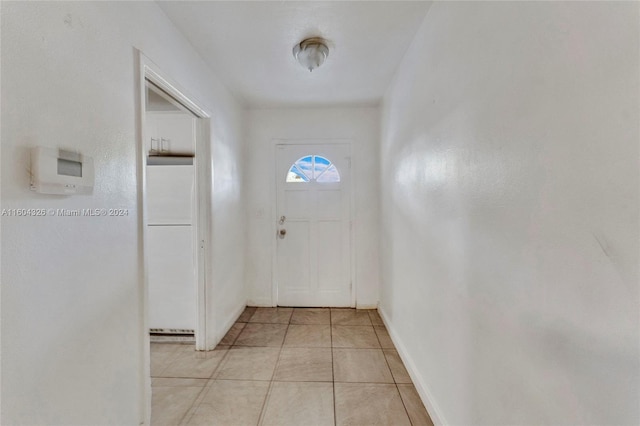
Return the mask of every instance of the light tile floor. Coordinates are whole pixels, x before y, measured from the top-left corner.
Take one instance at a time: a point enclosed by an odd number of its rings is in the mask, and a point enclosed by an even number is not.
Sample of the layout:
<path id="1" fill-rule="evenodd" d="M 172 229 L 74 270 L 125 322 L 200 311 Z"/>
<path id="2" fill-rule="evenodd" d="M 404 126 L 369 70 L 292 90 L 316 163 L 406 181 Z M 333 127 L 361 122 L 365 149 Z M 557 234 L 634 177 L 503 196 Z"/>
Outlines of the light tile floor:
<path id="1" fill-rule="evenodd" d="M 372 310 L 281 308 L 247 308 L 213 352 L 198 352 L 190 345 L 171 343 L 151 343 L 152 404 L 152 425 L 221 425 L 225 426 L 258 425 L 359 425 L 433 425 L 377 312 Z"/>

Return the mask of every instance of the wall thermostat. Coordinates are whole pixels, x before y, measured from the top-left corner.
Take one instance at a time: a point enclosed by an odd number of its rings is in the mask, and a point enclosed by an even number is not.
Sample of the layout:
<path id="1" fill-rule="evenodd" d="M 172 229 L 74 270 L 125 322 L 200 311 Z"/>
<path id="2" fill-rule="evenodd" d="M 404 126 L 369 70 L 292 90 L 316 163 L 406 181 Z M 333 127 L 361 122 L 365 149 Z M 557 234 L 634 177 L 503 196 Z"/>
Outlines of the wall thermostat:
<path id="1" fill-rule="evenodd" d="M 40 147 L 33 147 L 31 151 L 31 190 L 39 193 L 68 195 L 75 194 L 92 194 L 94 185 L 94 168 L 93 159 L 78 153 L 65 150 Z"/>

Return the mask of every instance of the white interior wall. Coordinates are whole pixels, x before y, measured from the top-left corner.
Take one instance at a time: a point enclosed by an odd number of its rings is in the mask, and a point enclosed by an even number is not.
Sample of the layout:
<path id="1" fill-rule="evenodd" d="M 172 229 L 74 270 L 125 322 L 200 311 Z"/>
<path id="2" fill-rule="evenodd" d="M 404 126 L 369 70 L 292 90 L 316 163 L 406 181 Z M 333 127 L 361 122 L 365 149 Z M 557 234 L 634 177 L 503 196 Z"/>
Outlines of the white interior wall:
<path id="1" fill-rule="evenodd" d="M 348 139 L 352 141 L 352 191 L 355 195 L 352 210 L 356 256 L 355 267 L 357 307 L 377 307 L 379 282 L 378 259 L 378 171 L 379 109 L 374 107 L 358 108 L 337 108 L 264 109 L 252 109 L 248 111 L 247 160 L 246 164 L 247 224 L 247 242 L 246 279 L 249 305 L 271 306 L 275 303 L 272 299 L 272 242 L 275 237 L 273 225 L 276 219 L 272 214 L 272 208 L 275 198 L 274 139 L 303 140 L 334 139 Z"/>
<path id="2" fill-rule="evenodd" d="M 243 238 L 236 238 L 241 233 L 244 211 L 238 160 L 243 154 L 241 125 L 243 110 L 157 6 L 149 2 L 1 2 L 2 19 L 2 208 L 80 209 L 85 208 L 125 208 L 130 212 L 127 217 L 2 217 L 2 412 L 0 421 L 3 425 L 22 424 L 137 424 L 143 420 L 143 369 L 142 326 L 136 173 L 137 161 L 137 57 L 134 47 L 142 51 L 212 114 L 212 150 L 215 178 L 213 192 L 213 251 L 209 291 L 211 306 L 208 331 L 212 339 L 225 333 L 222 329 L 244 305 L 246 298 L 243 288 Z M 95 158 L 96 185 L 92 196 L 43 196 L 29 191 L 29 147 L 37 145 L 73 149 Z"/>
<path id="3" fill-rule="evenodd" d="M 382 269 L 381 310 L 436 420 L 448 424 L 638 424 L 640 418 L 638 325 L 639 65 L 638 3 L 510 2 L 435 2 L 399 68 L 383 102 L 381 149 Z"/>

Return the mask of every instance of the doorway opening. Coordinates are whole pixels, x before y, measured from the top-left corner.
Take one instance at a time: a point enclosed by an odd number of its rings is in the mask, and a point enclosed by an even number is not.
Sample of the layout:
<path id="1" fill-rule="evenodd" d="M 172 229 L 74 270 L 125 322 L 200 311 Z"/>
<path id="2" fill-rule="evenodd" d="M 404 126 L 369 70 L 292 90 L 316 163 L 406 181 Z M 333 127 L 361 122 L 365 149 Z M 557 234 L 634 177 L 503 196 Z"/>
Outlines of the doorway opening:
<path id="1" fill-rule="evenodd" d="M 210 116 L 179 85 L 163 74 L 155 64 L 139 51 L 139 95 L 140 127 L 138 137 L 138 217 L 140 233 L 139 259 L 143 267 L 140 273 L 141 324 L 140 339 L 142 346 L 141 356 L 142 410 L 144 424 L 149 424 L 151 403 L 151 381 L 153 366 L 151 359 L 151 341 L 168 341 L 190 345 L 197 351 L 208 351 L 206 288 L 210 248 L 209 234 L 211 217 L 211 196 L 212 178 L 210 140 Z"/>
<path id="2" fill-rule="evenodd" d="M 145 154 L 146 158 L 145 175 L 146 234 L 145 249 L 147 264 L 148 304 L 148 322 L 151 342 L 178 342 L 195 344 L 195 332 L 197 316 L 197 256 L 196 141 L 195 126 L 197 117 L 168 94 L 147 79 L 145 83 Z"/>
<path id="3" fill-rule="evenodd" d="M 208 220 L 210 209 L 210 178 L 208 139 L 209 116 L 178 88 L 163 77 L 148 63 L 144 63 L 142 117 L 142 161 L 143 251 L 145 267 L 145 294 L 146 328 L 153 340 L 176 341 L 194 342 L 197 350 L 206 350 L 206 259 Z"/>

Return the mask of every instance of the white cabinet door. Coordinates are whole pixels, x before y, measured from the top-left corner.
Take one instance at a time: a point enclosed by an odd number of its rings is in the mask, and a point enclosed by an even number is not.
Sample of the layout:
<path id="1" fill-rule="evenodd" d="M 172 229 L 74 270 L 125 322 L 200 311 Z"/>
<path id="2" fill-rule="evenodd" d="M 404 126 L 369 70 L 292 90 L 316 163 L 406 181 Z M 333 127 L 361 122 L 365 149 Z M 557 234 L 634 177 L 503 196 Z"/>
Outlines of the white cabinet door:
<path id="1" fill-rule="evenodd" d="M 151 155 L 195 155 L 195 121 L 194 117 L 187 113 L 168 113 L 159 112 L 146 114 L 146 127 L 147 131 L 146 140 L 147 152 Z"/>
<path id="2" fill-rule="evenodd" d="M 147 176 L 147 216 L 149 225 L 193 225 L 195 175 L 193 165 L 157 165 L 155 166 L 146 166 Z"/>
<path id="3" fill-rule="evenodd" d="M 149 304 L 149 327 L 153 328 L 194 330 L 196 321 L 196 280 L 192 226 L 148 226 L 147 250 L 148 254 Z"/>
<path id="4" fill-rule="evenodd" d="M 161 153 L 167 152 L 173 155 L 195 155 L 195 121 L 193 117 L 186 115 L 173 115 L 159 116 L 158 127 L 158 131 L 160 138 Z"/>

